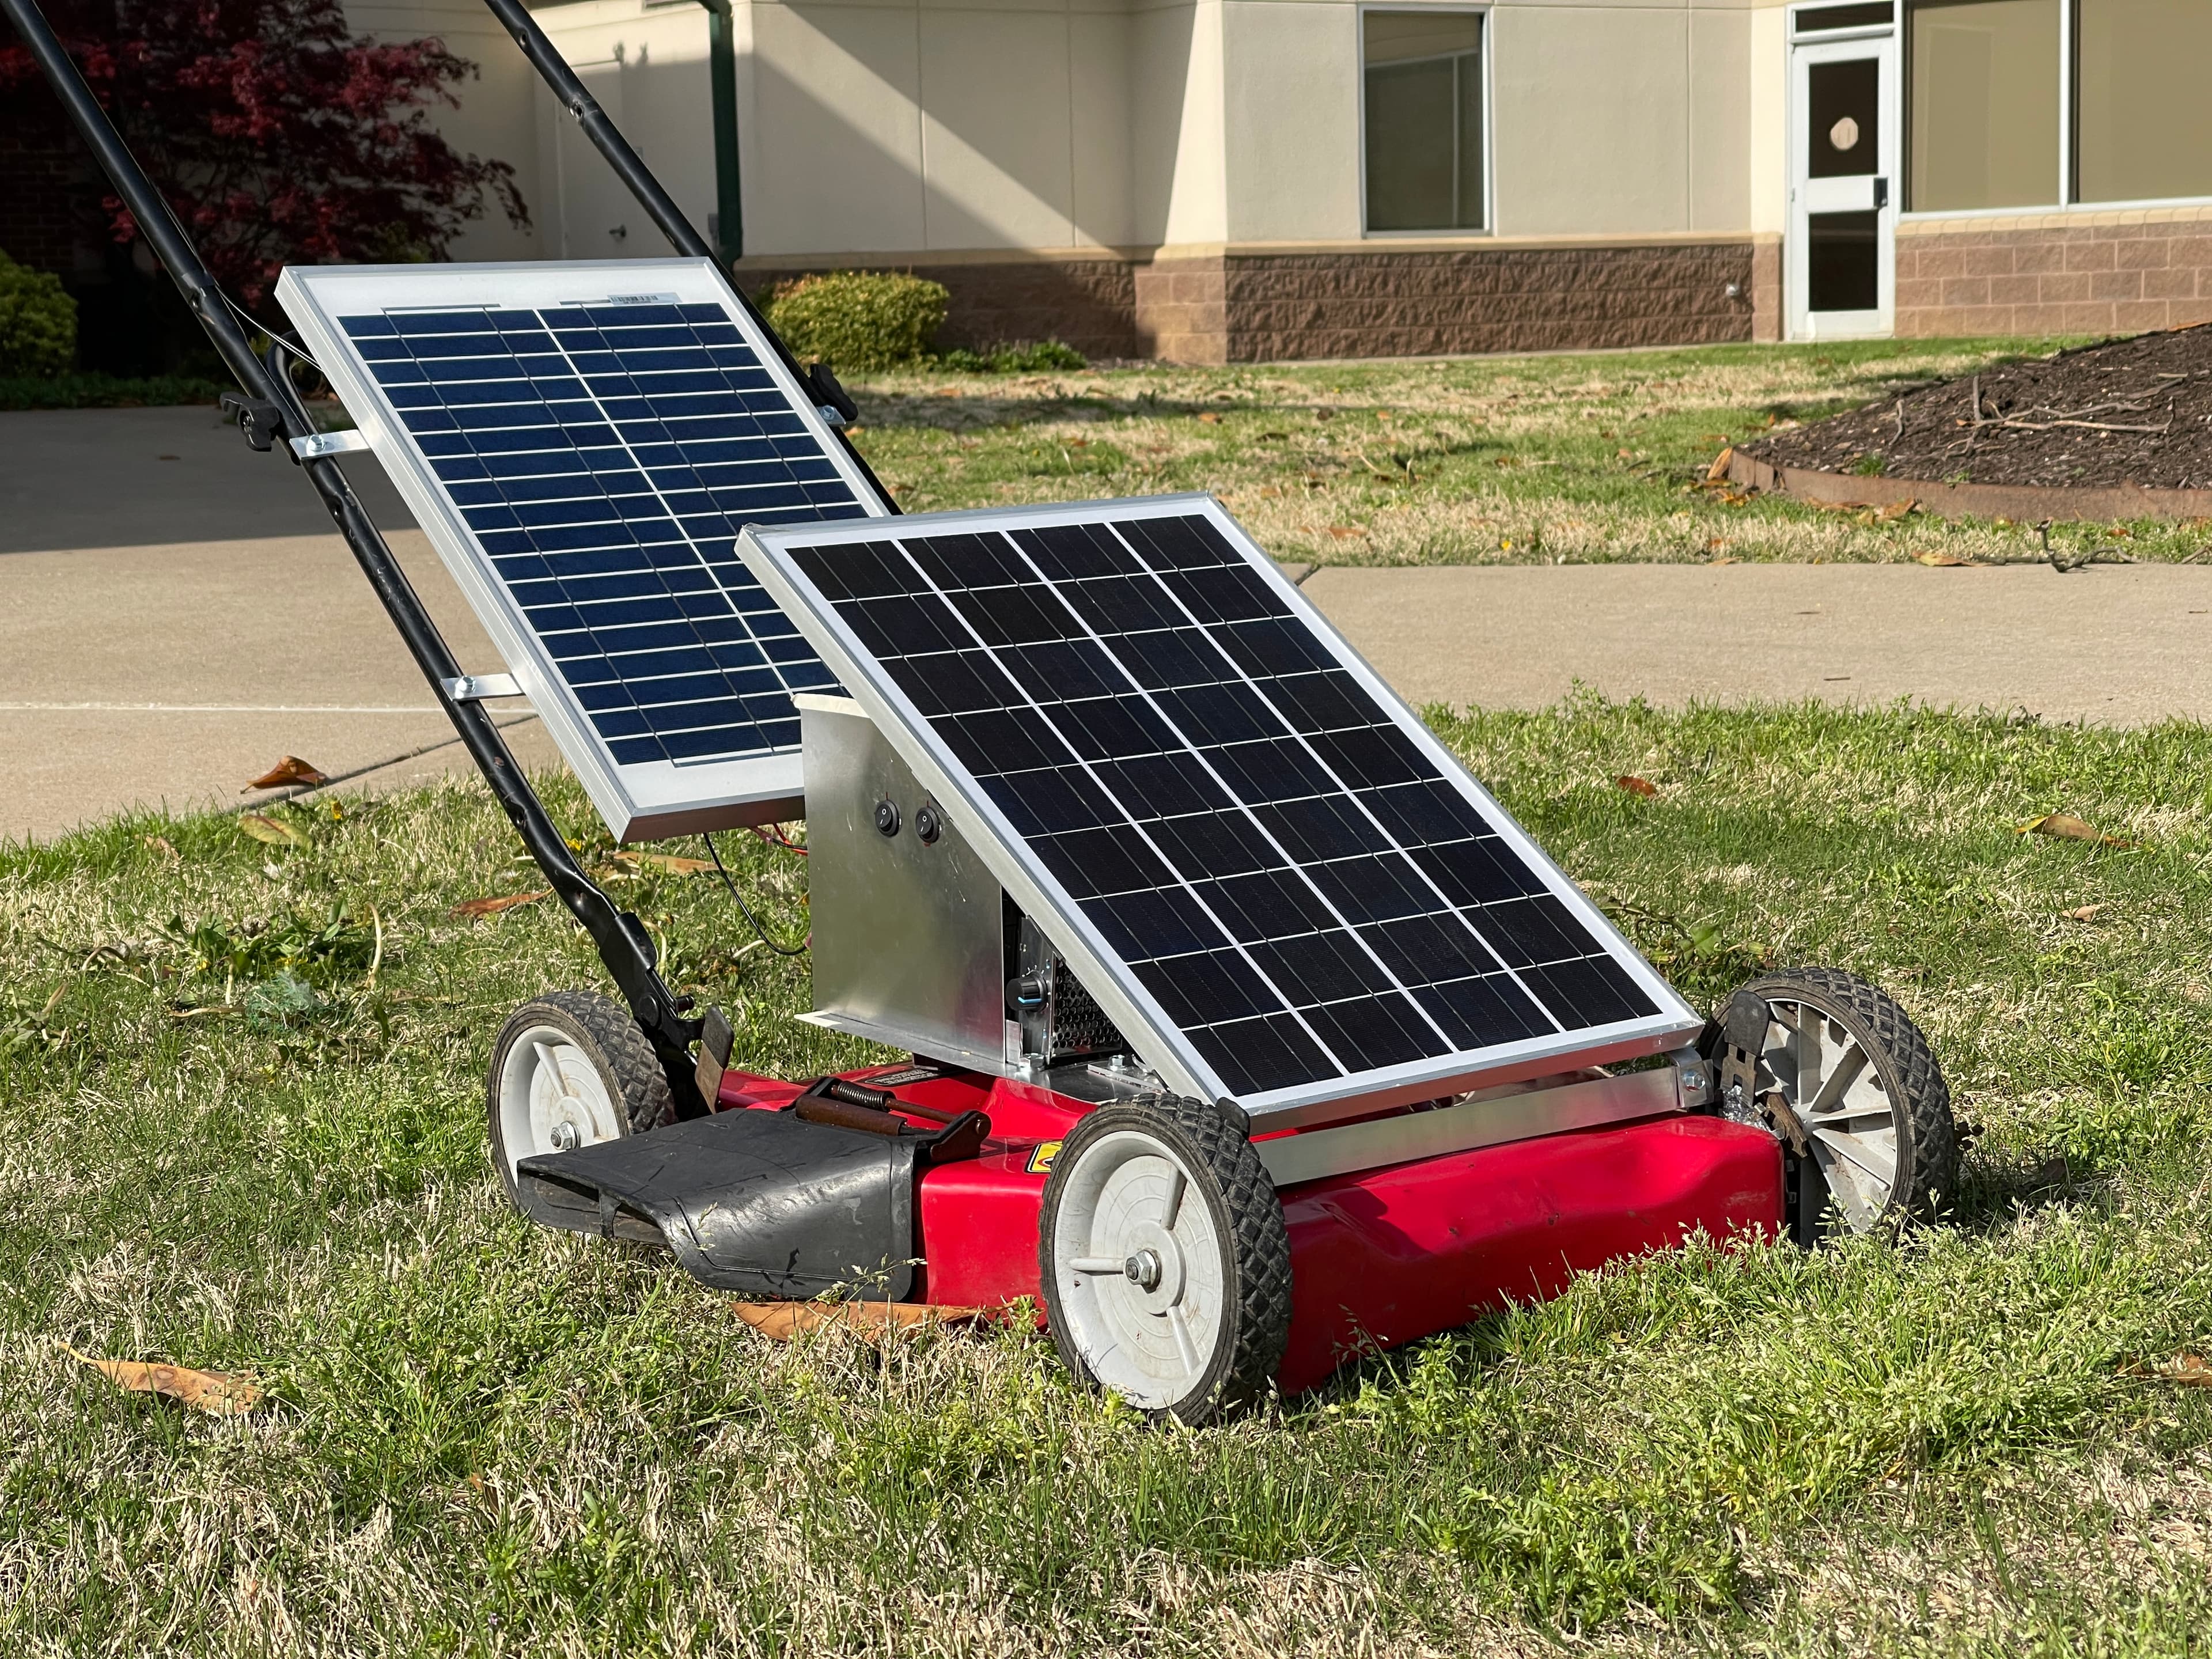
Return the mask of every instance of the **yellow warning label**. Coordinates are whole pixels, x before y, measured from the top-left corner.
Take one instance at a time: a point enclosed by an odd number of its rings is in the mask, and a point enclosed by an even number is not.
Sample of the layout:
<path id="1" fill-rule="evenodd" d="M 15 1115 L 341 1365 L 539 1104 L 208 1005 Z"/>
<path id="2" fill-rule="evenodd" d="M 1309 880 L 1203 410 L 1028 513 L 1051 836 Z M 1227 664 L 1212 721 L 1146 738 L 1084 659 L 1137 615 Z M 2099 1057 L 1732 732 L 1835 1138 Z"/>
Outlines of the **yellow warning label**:
<path id="1" fill-rule="evenodd" d="M 1064 1141 L 1056 1139 L 1039 1143 L 1032 1150 L 1027 1164 L 1027 1172 L 1033 1174 L 1048 1174 L 1054 1158 L 1064 1145 Z"/>

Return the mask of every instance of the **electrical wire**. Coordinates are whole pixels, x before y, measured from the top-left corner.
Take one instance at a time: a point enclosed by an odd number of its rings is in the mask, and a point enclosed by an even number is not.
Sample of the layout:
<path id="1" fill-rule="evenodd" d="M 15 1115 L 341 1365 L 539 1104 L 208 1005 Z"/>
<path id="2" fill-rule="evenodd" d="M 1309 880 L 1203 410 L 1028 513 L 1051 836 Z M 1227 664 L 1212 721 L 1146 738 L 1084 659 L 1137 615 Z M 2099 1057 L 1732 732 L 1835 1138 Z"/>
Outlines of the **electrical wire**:
<path id="1" fill-rule="evenodd" d="M 243 323 L 270 341 L 274 345 L 315 369 L 318 374 L 324 374 L 320 365 L 307 354 L 295 341 L 278 335 L 217 289 L 217 295 L 227 307 Z"/>
<path id="2" fill-rule="evenodd" d="M 721 881 L 763 944 L 779 955 L 794 957 L 805 953 L 810 947 L 811 936 L 796 945 L 787 945 L 772 938 L 746 901 L 724 865 L 710 833 L 702 833 L 702 837 Z"/>
<path id="3" fill-rule="evenodd" d="M 809 848 L 805 846 L 791 841 L 784 830 L 781 823 L 765 827 L 756 825 L 751 827 L 752 833 L 764 843 L 805 857 L 809 856 Z"/>

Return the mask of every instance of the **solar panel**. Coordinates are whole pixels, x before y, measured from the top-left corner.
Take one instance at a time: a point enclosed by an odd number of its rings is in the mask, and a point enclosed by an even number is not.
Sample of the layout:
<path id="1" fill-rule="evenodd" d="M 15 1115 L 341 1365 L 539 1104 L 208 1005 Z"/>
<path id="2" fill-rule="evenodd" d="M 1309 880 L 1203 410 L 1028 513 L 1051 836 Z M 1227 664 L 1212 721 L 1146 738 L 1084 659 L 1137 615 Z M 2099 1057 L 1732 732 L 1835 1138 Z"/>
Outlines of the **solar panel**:
<path id="1" fill-rule="evenodd" d="M 1697 1030 L 1699 1020 L 1208 496 L 1183 496 L 1007 512 L 917 515 L 884 526 L 749 529 L 740 551 L 925 784 L 964 808 L 966 837 L 1146 1059 L 1178 1090 L 1302 1122 L 1344 1101 L 1440 1094 L 1454 1083 L 1571 1053 L 1589 1060 L 1659 1051 Z"/>
<path id="2" fill-rule="evenodd" d="M 617 837 L 648 838 L 797 813 L 802 794 L 795 692 L 833 687 L 828 670 L 735 556 L 739 526 L 885 515 L 887 508 L 709 260 L 674 259 L 490 265 L 287 268 L 276 295 L 479 616 L 513 672 Z"/>

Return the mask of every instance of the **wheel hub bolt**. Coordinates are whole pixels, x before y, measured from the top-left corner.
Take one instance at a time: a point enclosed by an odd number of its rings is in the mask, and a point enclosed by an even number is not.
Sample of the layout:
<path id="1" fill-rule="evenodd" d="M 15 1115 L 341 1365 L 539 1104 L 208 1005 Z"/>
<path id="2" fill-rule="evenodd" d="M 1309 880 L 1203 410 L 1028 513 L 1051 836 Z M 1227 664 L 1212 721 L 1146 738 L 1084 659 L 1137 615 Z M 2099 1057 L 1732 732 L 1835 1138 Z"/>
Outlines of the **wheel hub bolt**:
<path id="1" fill-rule="evenodd" d="M 554 1150 L 560 1152 L 573 1150 L 579 1145 L 579 1133 L 572 1123 L 562 1122 L 554 1126 L 550 1136 Z"/>
<path id="2" fill-rule="evenodd" d="M 1163 1266 L 1159 1256 L 1156 1251 L 1146 1248 L 1127 1258 L 1124 1266 L 1124 1274 L 1128 1282 L 1146 1292 L 1158 1289 L 1163 1276 Z"/>

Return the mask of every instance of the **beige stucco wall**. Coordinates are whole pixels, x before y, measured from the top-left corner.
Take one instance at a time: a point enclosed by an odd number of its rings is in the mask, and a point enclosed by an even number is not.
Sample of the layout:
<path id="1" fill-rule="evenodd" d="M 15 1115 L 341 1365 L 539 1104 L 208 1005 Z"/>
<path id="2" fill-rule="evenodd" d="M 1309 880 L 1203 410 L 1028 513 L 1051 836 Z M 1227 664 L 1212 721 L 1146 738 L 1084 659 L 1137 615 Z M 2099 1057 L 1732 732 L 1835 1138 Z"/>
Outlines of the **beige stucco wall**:
<path id="1" fill-rule="evenodd" d="M 1097 247 L 1127 241 L 1132 210 L 1131 58 L 1138 45 L 1126 0 L 740 0 L 741 142 L 745 153 L 748 253 L 763 256 L 816 252 Z"/>
<path id="2" fill-rule="evenodd" d="M 748 252 L 760 257 L 1405 245 L 1362 234 L 1358 7 L 1354 0 L 738 0 L 737 30 Z M 1425 239 L 1424 243 L 1775 234 L 1784 215 L 1783 0 L 1495 0 L 1490 9 L 1493 228 L 1487 238 Z M 534 234 L 479 225 L 456 252 L 474 258 L 660 252 L 598 159 L 555 115 L 550 99 L 477 0 L 352 0 L 355 26 L 391 36 L 437 33 L 483 66 L 483 78 L 440 123 L 459 144 L 514 163 L 538 225 Z M 539 7 L 538 15 L 685 208 L 703 224 L 714 198 L 704 9 L 632 0 L 577 0 Z"/>
<path id="3" fill-rule="evenodd" d="M 587 0 L 544 9 L 538 15 L 549 35 L 687 216 L 704 229 L 716 199 L 708 56 L 708 13 L 695 4 L 641 8 L 635 0 Z M 662 257 L 669 252 L 666 243 L 605 161 L 533 73 L 533 140 L 544 205 L 541 238 L 548 258 Z"/>

